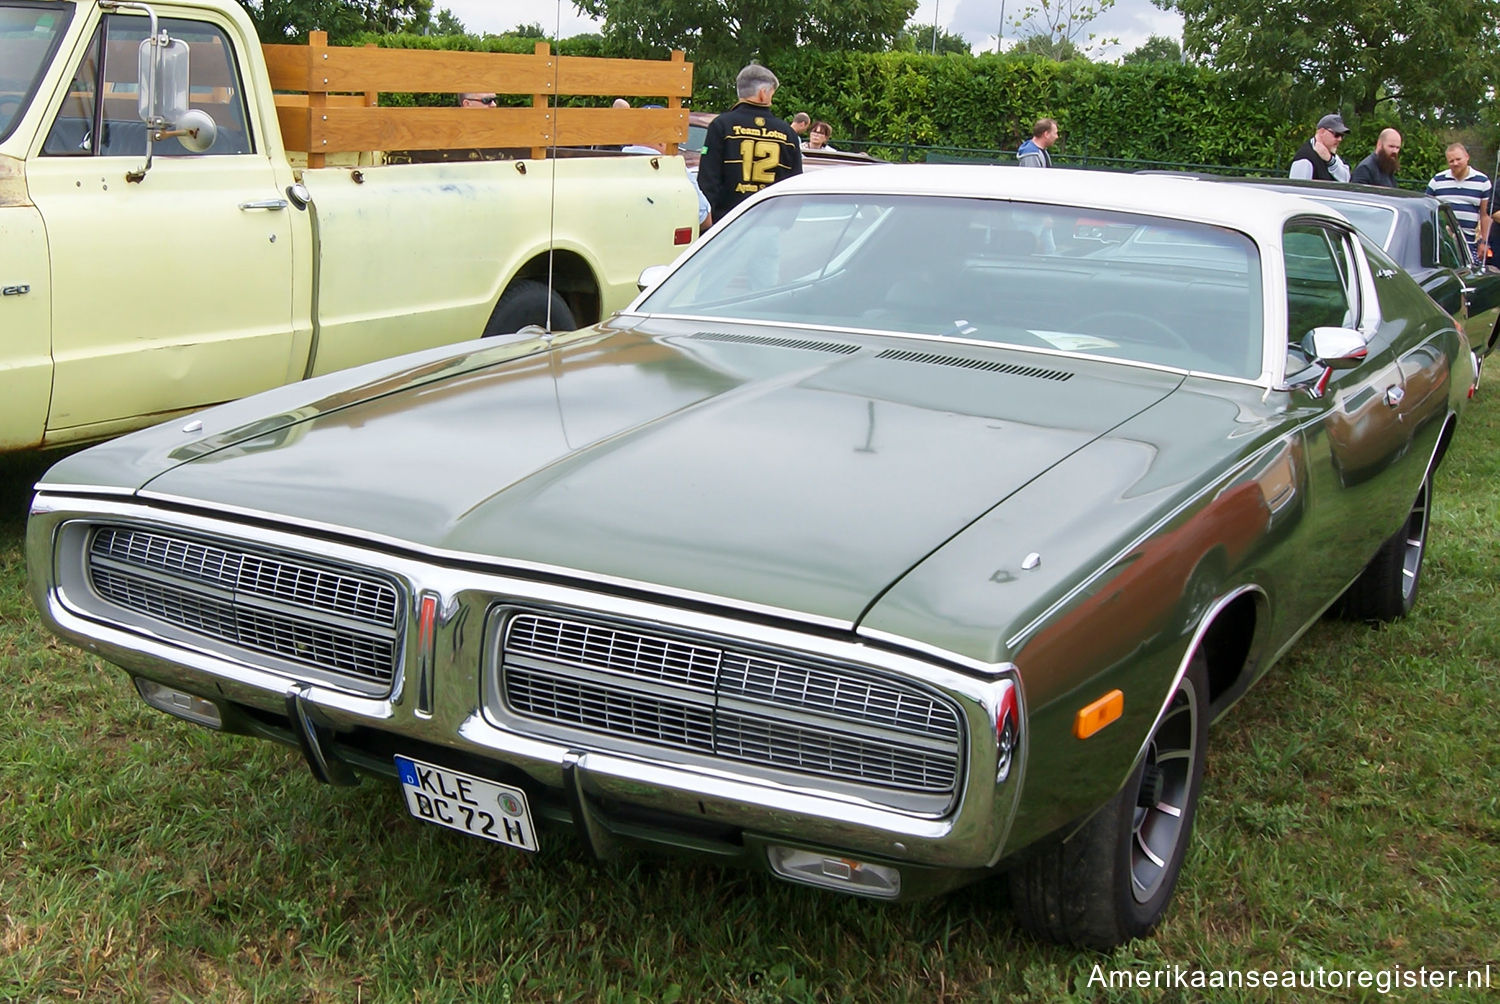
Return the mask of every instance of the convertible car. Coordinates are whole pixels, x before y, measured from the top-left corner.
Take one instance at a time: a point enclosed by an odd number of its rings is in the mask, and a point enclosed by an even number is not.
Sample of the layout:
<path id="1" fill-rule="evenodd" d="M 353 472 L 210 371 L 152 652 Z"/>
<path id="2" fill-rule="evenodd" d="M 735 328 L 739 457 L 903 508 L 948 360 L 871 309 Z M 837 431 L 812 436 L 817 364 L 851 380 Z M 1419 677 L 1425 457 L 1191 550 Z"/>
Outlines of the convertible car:
<path id="1" fill-rule="evenodd" d="M 387 361 L 275 390 L 67 457 L 37 485 L 27 542 L 32 597 L 54 632 L 125 669 L 148 705 L 203 726 L 298 746 L 314 776 L 336 785 L 384 775 L 415 818 L 525 850 L 570 832 L 599 857 L 667 847 L 762 869 L 789 881 L 875 898 L 913 897 L 996 875 L 1023 926 L 1048 939 L 1106 948 L 1152 931 L 1187 856 L 1210 728 L 1325 611 L 1371 620 L 1405 615 L 1418 593 L 1434 479 L 1474 375 L 1465 337 L 1409 275 L 1340 216 L 1304 198 L 1174 179 L 969 167 L 878 166 L 792 178 L 749 200 L 674 265 L 642 277 L 644 292 L 628 310 L 574 334 L 532 330 Z"/>

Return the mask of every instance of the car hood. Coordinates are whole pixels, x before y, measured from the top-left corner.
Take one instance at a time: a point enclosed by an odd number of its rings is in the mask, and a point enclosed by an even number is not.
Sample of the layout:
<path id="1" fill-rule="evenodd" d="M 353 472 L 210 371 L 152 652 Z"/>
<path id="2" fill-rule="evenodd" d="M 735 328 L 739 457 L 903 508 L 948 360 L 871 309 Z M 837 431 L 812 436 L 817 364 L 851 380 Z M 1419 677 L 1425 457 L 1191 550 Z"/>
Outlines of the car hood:
<path id="1" fill-rule="evenodd" d="M 632 331 L 605 330 L 561 340 L 552 348 L 501 363 L 446 364 L 441 381 L 369 381 L 301 407 L 279 422 L 263 420 L 217 436 L 214 449 L 160 473 L 142 487 L 145 496 L 339 529 L 359 537 L 470 557 L 525 572 L 546 571 L 777 610 L 851 626 L 891 583 L 1018 488 L 1171 392 L 1181 381 L 1176 374 L 999 348 L 741 327 L 655 320 Z"/>

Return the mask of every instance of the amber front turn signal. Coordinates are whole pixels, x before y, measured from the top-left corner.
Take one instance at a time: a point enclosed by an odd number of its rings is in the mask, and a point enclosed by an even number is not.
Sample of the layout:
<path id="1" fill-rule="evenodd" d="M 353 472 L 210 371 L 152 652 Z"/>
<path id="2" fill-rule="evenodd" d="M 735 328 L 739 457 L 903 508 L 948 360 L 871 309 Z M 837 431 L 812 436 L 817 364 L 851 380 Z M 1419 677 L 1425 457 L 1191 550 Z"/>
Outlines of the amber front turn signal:
<path id="1" fill-rule="evenodd" d="M 1123 711 L 1123 692 L 1116 689 L 1082 708 L 1078 711 L 1075 719 L 1074 734 L 1079 739 L 1089 738 L 1119 718 Z"/>

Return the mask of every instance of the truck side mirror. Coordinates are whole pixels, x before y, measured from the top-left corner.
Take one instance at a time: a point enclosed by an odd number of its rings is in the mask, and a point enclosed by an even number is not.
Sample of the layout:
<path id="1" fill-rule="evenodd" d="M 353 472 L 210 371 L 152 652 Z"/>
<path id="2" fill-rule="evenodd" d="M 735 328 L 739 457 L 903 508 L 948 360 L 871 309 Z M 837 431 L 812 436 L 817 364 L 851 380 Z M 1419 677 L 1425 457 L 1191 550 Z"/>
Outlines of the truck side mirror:
<path id="1" fill-rule="evenodd" d="M 138 49 L 138 115 L 147 126 L 156 129 L 171 129 L 179 123 L 189 110 L 189 47 L 185 41 L 171 38 L 164 30 L 157 32 L 153 23 L 153 35 L 143 40 Z"/>
<path id="2" fill-rule="evenodd" d="M 142 10 L 149 16 L 149 34 L 138 46 L 138 116 L 147 126 L 146 162 L 140 169 L 127 172 L 126 180 L 134 184 L 143 181 L 152 164 L 155 140 L 175 136 L 187 150 L 202 153 L 216 140 L 216 125 L 208 114 L 190 109 L 189 46 L 184 40 L 171 38 L 165 29 L 159 29 L 156 12 L 149 4 L 124 1 L 118 7 Z"/>

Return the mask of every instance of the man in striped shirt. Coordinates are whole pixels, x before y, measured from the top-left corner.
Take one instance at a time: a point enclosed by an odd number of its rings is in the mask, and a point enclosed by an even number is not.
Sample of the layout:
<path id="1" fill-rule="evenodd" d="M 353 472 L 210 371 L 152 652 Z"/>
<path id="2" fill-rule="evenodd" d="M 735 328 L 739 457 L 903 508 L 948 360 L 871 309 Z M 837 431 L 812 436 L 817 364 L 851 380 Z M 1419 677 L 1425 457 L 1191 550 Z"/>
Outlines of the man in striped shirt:
<path id="1" fill-rule="evenodd" d="M 1471 169 L 1469 152 L 1463 143 L 1452 143 L 1447 148 L 1445 157 L 1450 168 L 1434 176 L 1427 186 L 1426 192 L 1449 205 L 1468 240 L 1476 261 L 1483 261 L 1479 251 L 1487 242 L 1490 221 L 1489 212 L 1490 180 L 1479 171 Z"/>

